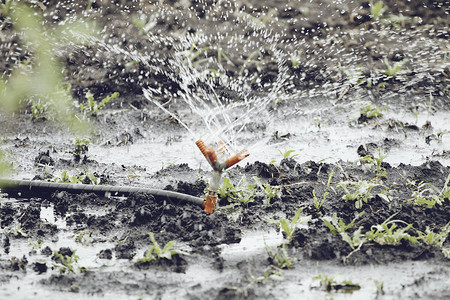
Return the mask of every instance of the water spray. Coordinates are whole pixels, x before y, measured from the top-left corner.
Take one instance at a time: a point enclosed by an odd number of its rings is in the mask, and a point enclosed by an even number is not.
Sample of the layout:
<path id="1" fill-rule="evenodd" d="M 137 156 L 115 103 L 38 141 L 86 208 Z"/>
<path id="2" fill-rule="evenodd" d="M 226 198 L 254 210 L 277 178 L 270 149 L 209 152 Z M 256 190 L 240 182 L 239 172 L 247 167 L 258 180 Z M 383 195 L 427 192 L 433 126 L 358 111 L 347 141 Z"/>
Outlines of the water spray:
<path id="1" fill-rule="evenodd" d="M 217 196 L 221 181 L 223 172 L 225 170 L 236 164 L 248 156 L 250 155 L 247 149 L 245 149 L 233 155 L 227 159 L 225 159 L 226 147 L 225 143 L 222 141 L 217 142 L 217 151 L 219 152 L 219 156 L 212 146 L 207 146 L 202 139 L 198 139 L 195 143 L 201 152 L 213 169 L 211 179 L 205 201 L 203 203 L 203 210 L 209 213 L 213 213 L 217 202 Z"/>

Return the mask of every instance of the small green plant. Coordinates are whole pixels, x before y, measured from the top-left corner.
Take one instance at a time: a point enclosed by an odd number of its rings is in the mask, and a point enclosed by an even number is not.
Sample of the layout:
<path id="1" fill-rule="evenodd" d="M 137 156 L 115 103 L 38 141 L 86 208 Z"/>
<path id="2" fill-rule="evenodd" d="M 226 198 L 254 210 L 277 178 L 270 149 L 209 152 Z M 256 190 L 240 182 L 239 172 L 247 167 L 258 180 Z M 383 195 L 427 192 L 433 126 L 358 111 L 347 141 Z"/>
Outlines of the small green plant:
<path id="1" fill-rule="evenodd" d="M 421 182 L 417 184 L 415 183 L 409 183 L 417 188 L 413 191 L 412 195 L 412 199 L 408 200 L 417 205 L 426 205 L 430 208 L 434 208 L 436 205 L 441 205 L 444 203 L 445 199 L 450 200 L 450 188 L 448 185 L 450 181 L 450 173 L 446 180 L 442 189 L 440 190 L 433 185 L 429 183 L 425 183 Z"/>
<path id="2" fill-rule="evenodd" d="M 374 283 L 376 287 L 376 292 L 377 296 L 380 295 L 384 295 L 385 291 L 384 293 L 384 282 L 382 281 L 380 281 L 373 279 Z"/>
<path id="3" fill-rule="evenodd" d="M 41 102 L 41 100 L 31 100 L 31 112 L 32 120 L 38 120 L 45 119 L 45 115 L 48 109 L 48 104 L 46 103 Z"/>
<path id="4" fill-rule="evenodd" d="M 50 181 L 61 183 L 69 183 L 80 184 L 78 183 L 90 184 L 99 185 L 101 182 L 100 178 L 97 177 L 93 172 L 86 170 L 83 172 L 80 171 L 79 174 L 71 176 L 69 175 L 67 170 L 64 170 L 59 177 L 55 177 Z"/>
<path id="5" fill-rule="evenodd" d="M 273 249 L 267 245 L 265 246 L 267 254 L 268 254 L 270 262 L 276 266 L 282 269 L 287 269 L 291 268 L 295 261 L 295 259 L 289 256 L 286 249 L 284 244 L 279 247 L 275 249 Z"/>
<path id="6" fill-rule="evenodd" d="M 407 61 L 407 59 L 405 59 L 399 62 L 395 62 L 393 66 L 390 64 L 387 58 L 383 58 L 385 59 L 383 60 L 386 67 L 384 74 L 390 77 L 394 77 L 402 68 L 403 66 Z"/>
<path id="7" fill-rule="evenodd" d="M 319 280 L 320 282 L 320 288 L 325 291 L 330 292 L 334 290 L 334 291 L 343 290 L 347 292 L 351 292 L 353 291 L 358 290 L 362 287 L 360 285 L 349 280 L 345 280 L 341 282 L 338 282 L 331 276 L 320 274 L 314 277 L 313 276 L 313 280 Z"/>
<path id="8" fill-rule="evenodd" d="M 266 219 L 269 223 L 277 225 L 285 234 L 288 238 L 289 239 L 289 243 L 291 243 L 294 235 L 294 233 L 298 227 L 302 225 L 306 225 L 311 219 L 311 216 L 301 216 L 302 210 L 304 209 L 300 208 L 296 211 L 296 212 L 293 218 L 290 220 L 286 218 L 280 219 L 281 220 Z"/>
<path id="9" fill-rule="evenodd" d="M 442 249 L 443 245 L 447 238 L 450 232 L 450 222 L 448 222 L 441 230 L 441 231 L 437 233 L 433 231 L 427 226 L 425 230 L 425 232 L 417 231 L 418 235 L 417 239 L 428 245 L 436 247 Z"/>
<path id="10" fill-rule="evenodd" d="M 292 154 L 296 151 L 294 150 L 289 150 L 282 152 L 280 149 L 279 151 L 280 153 L 283 157 L 283 159 L 292 158 L 293 158 L 299 155 L 300 154 Z"/>
<path id="11" fill-rule="evenodd" d="M 376 175 L 376 179 L 378 180 L 382 178 L 387 178 L 387 174 L 386 170 L 382 165 L 384 160 L 387 156 L 387 154 L 383 154 L 381 153 L 381 149 L 379 146 L 378 151 L 378 156 L 376 157 L 372 155 L 368 155 L 360 159 L 361 164 L 367 164 L 372 165 L 375 169 Z"/>
<path id="12" fill-rule="evenodd" d="M 155 239 L 153 233 L 149 231 L 149 237 L 151 241 L 153 244 L 145 253 L 144 257 L 140 259 L 137 260 L 137 262 L 142 263 L 148 263 L 153 261 L 157 261 L 161 259 L 165 259 L 170 260 L 172 259 L 173 255 L 180 254 L 187 255 L 188 253 L 182 251 L 171 249 L 175 246 L 176 242 L 174 240 L 170 241 L 162 248 L 160 246 Z"/>
<path id="13" fill-rule="evenodd" d="M 243 205 L 247 205 L 251 202 L 253 202 L 256 196 L 256 192 L 255 190 L 256 184 L 248 184 L 245 175 L 244 175 L 241 179 L 237 185 L 234 185 L 228 177 L 224 177 L 221 185 L 219 189 L 218 194 L 221 199 L 228 199 L 229 202 L 239 203 Z"/>
<path id="14" fill-rule="evenodd" d="M 267 199 L 263 200 L 266 206 L 270 206 L 270 203 L 273 198 L 280 197 L 281 195 L 281 187 L 279 186 L 272 186 L 269 184 L 262 184 L 260 179 L 254 175 L 253 179 L 257 186 L 264 192 L 267 197 Z"/>
<path id="15" fill-rule="evenodd" d="M 315 190 L 313 190 L 313 198 L 314 206 L 317 211 L 320 211 L 320 209 L 323 205 L 327 196 L 329 195 L 329 191 L 331 183 L 332 178 L 335 172 L 336 171 L 332 170 L 329 175 L 325 192 L 324 193 L 321 200 L 320 200 L 317 198 Z"/>
<path id="16" fill-rule="evenodd" d="M 373 196 L 372 192 L 371 194 L 372 189 L 378 186 L 381 186 L 381 184 L 375 184 L 370 181 L 362 180 L 357 181 L 359 182 L 348 181 L 344 181 L 337 184 L 337 186 L 343 190 L 345 194 L 343 197 L 346 203 L 349 199 L 351 201 L 355 201 L 355 207 L 358 209 L 362 209 L 363 203 L 367 203 Z"/>
<path id="17" fill-rule="evenodd" d="M 62 274 L 67 273 L 65 272 L 77 273 L 81 273 L 85 271 L 85 268 L 77 265 L 78 259 L 79 261 L 79 256 L 75 254 L 76 250 L 72 252 L 71 256 L 64 255 L 55 250 L 54 253 L 55 258 L 56 256 L 55 262 L 53 263 L 55 267 L 57 267 Z"/>
<path id="18" fill-rule="evenodd" d="M 371 119 L 376 118 L 384 116 L 383 115 L 382 111 L 387 109 L 387 107 L 381 107 L 383 108 L 373 106 L 370 103 L 360 109 L 360 115 L 365 118 L 367 119 Z"/>
<path id="19" fill-rule="evenodd" d="M 28 237 L 28 235 L 27 233 L 23 231 L 21 223 L 18 223 L 15 228 L 6 227 L 4 228 L 4 232 L 7 234 L 12 234 L 13 236 L 18 238 L 23 237 Z"/>
<path id="20" fill-rule="evenodd" d="M 371 230 L 365 233 L 365 235 L 368 239 L 377 243 L 381 245 L 400 245 L 403 239 L 404 240 L 414 243 L 418 243 L 417 237 L 411 235 L 406 231 L 413 229 L 412 224 L 409 224 L 401 220 L 390 220 L 397 214 L 394 214 L 387 219 L 381 224 L 371 226 Z M 400 228 L 397 224 L 404 224 L 407 226 Z"/>
<path id="21" fill-rule="evenodd" d="M 92 244 L 93 242 L 93 233 L 91 230 L 87 229 L 79 231 L 77 231 L 74 236 L 76 242 L 81 244 L 85 246 L 88 246 Z"/>
<path id="22" fill-rule="evenodd" d="M 79 106 L 81 110 L 91 114 L 93 116 L 97 115 L 100 110 L 109 102 L 114 99 L 118 97 L 120 94 L 119 92 L 115 92 L 101 100 L 98 104 L 94 99 L 93 95 L 89 90 L 86 94 L 86 97 L 87 101 L 86 105 L 80 103 Z"/>
<path id="23" fill-rule="evenodd" d="M 342 240 L 348 243 L 350 247 L 354 250 L 359 249 L 367 240 L 362 233 L 362 225 L 354 232 L 352 236 L 346 231 L 351 228 L 352 228 L 357 218 L 363 215 L 363 213 L 360 214 L 347 225 L 342 219 L 338 219 L 337 215 L 335 212 L 330 219 L 329 218 L 322 218 L 323 221 L 333 235 L 338 234 L 341 236 Z"/>
<path id="24" fill-rule="evenodd" d="M 253 283 L 259 283 L 266 284 L 269 280 L 278 281 L 282 281 L 283 279 L 281 270 L 277 267 L 273 265 L 269 265 L 264 271 L 264 272 L 263 276 L 260 276 L 256 277 L 249 271 L 249 280 Z"/>
<path id="25" fill-rule="evenodd" d="M 74 157 L 75 161 L 79 161 L 81 160 L 81 156 L 87 153 L 88 151 L 88 146 L 90 142 L 88 139 L 75 137 L 72 141 L 74 145 L 74 146 L 73 150 L 69 150 L 68 152 L 72 154 Z"/>
<path id="26" fill-rule="evenodd" d="M 375 3 L 374 4 L 371 0 L 370 5 L 370 13 L 372 17 L 373 20 L 377 20 L 387 9 L 388 7 L 385 5 L 384 5 L 383 1 L 379 1 Z"/>
<path id="27" fill-rule="evenodd" d="M 34 241 L 30 238 L 28 238 L 28 242 L 32 247 L 33 250 L 36 250 L 41 249 L 41 248 L 44 243 L 44 242 L 40 240 Z"/>

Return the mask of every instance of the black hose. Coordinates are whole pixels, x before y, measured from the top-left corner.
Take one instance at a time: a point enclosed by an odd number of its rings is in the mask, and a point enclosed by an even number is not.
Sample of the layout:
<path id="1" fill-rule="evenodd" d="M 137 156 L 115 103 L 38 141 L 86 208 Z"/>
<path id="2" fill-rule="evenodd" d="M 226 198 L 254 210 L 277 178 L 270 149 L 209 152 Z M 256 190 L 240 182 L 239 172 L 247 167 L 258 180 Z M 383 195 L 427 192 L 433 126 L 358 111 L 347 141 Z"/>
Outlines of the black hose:
<path id="1" fill-rule="evenodd" d="M 37 197 L 41 194 L 50 194 L 56 191 L 66 191 L 70 193 L 93 193 L 101 195 L 109 194 L 112 196 L 127 196 L 133 193 L 145 193 L 153 195 L 156 199 L 167 199 L 178 200 L 202 206 L 204 200 L 201 198 L 189 195 L 171 191 L 156 189 L 141 188 L 137 187 L 119 186 L 92 185 L 82 184 L 58 183 L 40 181 L 20 180 L 0 179 L 0 189 L 2 193 L 7 193 L 11 198 L 14 194 L 23 197 L 29 196 L 33 197 Z"/>

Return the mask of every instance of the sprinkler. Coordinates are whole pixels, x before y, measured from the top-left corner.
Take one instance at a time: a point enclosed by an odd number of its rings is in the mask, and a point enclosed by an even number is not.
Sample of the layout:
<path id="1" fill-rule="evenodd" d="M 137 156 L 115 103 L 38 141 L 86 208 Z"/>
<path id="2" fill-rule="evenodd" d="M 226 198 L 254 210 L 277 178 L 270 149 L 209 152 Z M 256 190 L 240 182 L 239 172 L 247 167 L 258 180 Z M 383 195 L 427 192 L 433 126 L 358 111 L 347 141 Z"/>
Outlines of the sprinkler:
<path id="1" fill-rule="evenodd" d="M 203 210 L 209 213 L 213 213 L 217 202 L 217 195 L 220 185 L 223 171 L 238 163 L 249 155 L 247 148 L 239 152 L 225 160 L 224 159 L 219 159 L 218 155 L 212 146 L 207 146 L 202 139 L 198 139 L 195 143 L 213 169 L 211 179 L 205 201 L 203 203 Z M 225 158 L 226 148 L 224 141 L 219 141 L 217 145 L 217 150 L 221 158 Z"/>

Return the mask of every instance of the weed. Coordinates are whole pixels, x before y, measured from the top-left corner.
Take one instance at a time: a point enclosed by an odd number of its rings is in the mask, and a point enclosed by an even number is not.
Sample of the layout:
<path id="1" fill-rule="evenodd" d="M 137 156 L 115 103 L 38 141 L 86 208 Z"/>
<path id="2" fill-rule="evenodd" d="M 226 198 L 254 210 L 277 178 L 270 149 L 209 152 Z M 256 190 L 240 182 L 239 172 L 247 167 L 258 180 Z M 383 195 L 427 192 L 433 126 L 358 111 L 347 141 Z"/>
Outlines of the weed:
<path id="1" fill-rule="evenodd" d="M 274 249 L 266 245 L 265 248 L 271 262 L 272 263 L 278 267 L 282 269 L 287 269 L 291 268 L 295 261 L 295 259 L 289 256 L 285 248 L 285 245 L 281 245 L 281 247 Z"/>
<path id="2" fill-rule="evenodd" d="M 27 237 L 28 235 L 27 233 L 23 231 L 21 224 L 22 223 L 18 223 L 15 228 L 6 227 L 4 228 L 4 232 L 7 234 L 12 234 L 13 236 L 18 238 L 23 237 Z"/>
<path id="3" fill-rule="evenodd" d="M 78 175 L 69 176 L 68 171 L 64 170 L 59 177 L 55 177 L 50 181 L 61 183 L 69 183 L 80 184 L 78 183 L 90 184 L 99 185 L 101 182 L 100 178 L 96 177 L 96 176 L 93 172 L 86 170 L 85 169 L 84 173 L 80 171 Z"/>
<path id="4" fill-rule="evenodd" d="M 381 245 L 400 245 L 403 240 L 409 241 L 413 243 L 418 243 L 417 237 L 410 235 L 407 231 L 413 228 L 412 225 L 405 222 L 401 220 L 390 220 L 397 214 L 394 214 L 387 219 L 381 224 L 371 226 L 371 230 L 365 233 L 365 235 L 368 239 L 377 243 Z M 402 228 L 398 227 L 397 224 L 404 224 L 407 226 Z"/>
<path id="5" fill-rule="evenodd" d="M 403 66 L 407 61 L 407 59 L 405 59 L 399 62 L 395 62 L 393 66 L 391 65 L 387 59 L 388 58 L 384 58 L 383 62 L 384 61 L 386 68 L 384 72 L 384 74 L 388 76 L 389 77 L 393 77 L 401 70 Z"/>
<path id="6" fill-rule="evenodd" d="M 450 259 L 450 248 L 442 248 L 442 252 L 445 257 L 449 259 Z"/>
<path id="7" fill-rule="evenodd" d="M 376 287 L 376 294 L 379 295 L 384 295 L 385 291 L 384 293 L 384 283 L 383 281 L 379 281 L 374 279 L 375 280 L 373 280 Z"/>
<path id="8" fill-rule="evenodd" d="M 335 212 L 329 221 L 327 218 L 322 218 L 323 221 L 330 230 L 333 235 L 339 233 L 342 239 L 343 240 L 348 243 L 350 247 L 354 250 L 359 249 L 366 241 L 363 234 L 361 232 L 363 227 L 359 227 L 353 234 L 350 238 L 350 234 L 345 231 L 353 226 L 356 219 L 363 215 L 363 213 L 358 215 L 355 219 L 353 219 L 351 223 L 345 224 L 342 220 L 338 218 Z"/>
<path id="9" fill-rule="evenodd" d="M 313 280 L 319 280 L 320 282 L 320 288 L 325 291 L 330 292 L 334 290 L 336 291 L 341 290 L 348 291 L 346 292 L 351 292 L 357 290 L 358 290 L 362 287 L 360 285 L 349 280 L 345 280 L 339 283 L 331 276 L 320 274 L 314 277 L 313 276 Z"/>
<path id="10" fill-rule="evenodd" d="M 264 201 L 264 205 L 269 206 L 272 199 L 281 196 L 281 187 L 279 186 L 272 186 L 269 184 L 262 184 L 259 178 L 253 175 L 253 179 L 257 186 L 264 192 L 267 197 L 267 199 L 262 201 Z"/>
<path id="11" fill-rule="evenodd" d="M 276 281 L 280 281 L 283 279 L 281 270 L 277 267 L 273 265 L 269 265 L 264 271 L 264 275 L 262 276 L 256 277 L 252 275 L 249 269 L 250 282 L 254 283 L 260 283 L 265 284 L 270 280 Z"/>
<path id="12" fill-rule="evenodd" d="M 36 250 L 41 249 L 41 248 L 44 243 L 44 242 L 40 240 L 34 241 L 30 238 L 28 238 L 28 242 L 32 247 L 33 250 Z"/>
<path id="13" fill-rule="evenodd" d="M 375 3 L 374 4 L 371 0 L 370 5 L 370 13 L 372 17 L 372 19 L 376 20 L 386 11 L 388 7 L 385 5 L 384 5 L 383 1 L 379 1 Z"/>
<path id="14" fill-rule="evenodd" d="M 387 107 L 381 107 L 383 108 L 377 107 L 373 107 L 370 103 L 360 109 L 360 115 L 366 119 L 374 119 L 372 118 L 382 117 L 383 115 L 382 111 L 387 109 Z"/>
<path id="15" fill-rule="evenodd" d="M 76 249 L 72 252 L 71 256 L 64 255 L 55 250 L 54 252 L 54 256 L 56 257 L 56 262 L 53 263 L 55 267 L 59 268 L 60 273 L 64 274 L 64 273 L 68 272 L 77 273 L 81 273 L 85 271 L 85 268 L 76 265 L 80 257 L 76 255 Z M 60 262 L 57 262 L 58 258 Z"/>
<path id="16" fill-rule="evenodd" d="M 386 170 L 382 165 L 384 160 L 387 156 L 387 154 L 382 154 L 381 151 L 381 147 L 379 147 L 378 150 L 378 156 L 376 157 L 372 155 L 368 155 L 360 159 L 361 164 L 367 164 L 371 165 L 375 167 L 376 177 L 377 181 L 378 180 L 382 178 L 387 178 L 387 175 Z"/>
<path id="17" fill-rule="evenodd" d="M 45 115 L 48 109 L 48 104 L 46 103 L 44 103 L 39 100 L 32 100 L 31 107 L 31 112 L 32 120 L 40 120 L 45 119 Z"/>
<path id="18" fill-rule="evenodd" d="M 149 237 L 151 241 L 153 244 L 150 248 L 150 249 L 145 252 L 144 258 L 138 259 L 137 262 L 142 263 L 146 263 L 154 261 L 159 261 L 160 259 L 164 259 L 171 260 L 173 256 L 174 255 L 178 254 L 182 254 L 187 255 L 185 252 L 171 249 L 175 246 L 176 242 L 174 240 L 170 241 L 162 248 L 160 246 L 155 239 L 153 233 L 149 231 Z"/>
<path id="19" fill-rule="evenodd" d="M 241 179 L 237 185 L 234 185 L 228 177 L 224 177 L 221 185 L 219 189 L 218 194 L 221 199 L 228 199 L 229 202 L 234 202 L 239 203 L 243 205 L 247 205 L 251 202 L 253 202 L 255 197 L 256 197 L 255 184 L 248 184 L 245 175 L 244 175 Z"/>
<path id="20" fill-rule="evenodd" d="M 87 153 L 88 151 L 88 146 L 90 142 L 88 139 L 81 138 L 75 137 L 73 140 L 74 148 L 75 149 L 67 151 L 70 153 L 74 156 L 75 161 L 79 161 L 81 160 L 81 156 Z"/>
<path id="21" fill-rule="evenodd" d="M 332 178 L 335 172 L 334 170 L 332 171 L 331 171 L 329 176 L 325 192 L 324 193 L 321 200 L 320 200 L 317 198 L 315 190 L 313 190 L 313 196 L 314 206 L 318 212 L 320 209 L 323 205 L 327 196 L 329 195 L 329 191 Z"/>
<path id="22" fill-rule="evenodd" d="M 431 230 L 428 226 L 426 227 L 425 232 L 417 231 L 418 235 L 417 239 L 422 241 L 426 244 L 432 246 L 442 249 L 443 245 L 447 238 L 450 232 L 450 222 L 448 222 L 441 230 L 439 233 L 436 233 Z"/>
<path id="23" fill-rule="evenodd" d="M 159 17 L 159 13 L 155 12 L 148 17 L 144 14 L 142 14 L 138 17 L 133 17 L 132 20 L 136 27 L 140 29 L 140 34 L 148 34 L 150 30 L 154 28 L 157 24 L 157 18 Z"/>
<path id="24" fill-rule="evenodd" d="M 296 212 L 294 216 L 291 220 L 284 218 L 279 220 L 267 219 L 265 220 L 271 223 L 277 225 L 285 234 L 288 238 L 289 239 L 289 243 L 291 243 L 293 238 L 294 233 L 297 228 L 302 225 L 305 225 L 311 220 L 311 216 L 301 216 L 302 208 L 299 208 Z"/>
<path id="25" fill-rule="evenodd" d="M 370 181 L 362 180 L 357 181 L 359 182 L 345 181 L 341 182 L 336 185 L 343 190 L 345 194 L 343 197 L 346 203 L 348 200 L 355 201 L 355 207 L 358 209 L 362 209 L 363 203 L 367 203 L 373 196 L 371 192 L 373 188 L 383 185 L 379 184 L 375 184 Z"/>
<path id="26" fill-rule="evenodd" d="M 89 246 L 90 245 L 93 243 L 93 233 L 91 230 L 87 229 L 83 230 L 82 230 L 75 233 L 74 238 L 75 236 L 75 241 L 85 246 Z"/>
<path id="27" fill-rule="evenodd" d="M 292 154 L 296 151 L 294 150 L 289 150 L 282 152 L 280 149 L 279 151 L 280 153 L 283 157 L 283 159 L 293 158 L 299 155 L 300 154 Z"/>
<path id="28" fill-rule="evenodd" d="M 114 99 L 118 97 L 120 94 L 119 92 L 115 92 L 101 100 L 98 104 L 94 99 L 93 94 L 89 91 L 85 94 L 87 101 L 86 105 L 84 105 L 80 103 L 79 106 L 81 110 L 91 114 L 92 116 L 96 116 L 101 109 L 109 102 Z"/>
<path id="29" fill-rule="evenodd" d="M 450 173 L 446 180 L 442 189 L 440 190 L 433 185 L 429 183 L 425 183 L 421 182 L 419 184 L 413 183 L 409 183 L 415 186 L 416 190 L 412 194 L 412 198 L 408 201 L 413 201 L 414 204 L 419 205 L 426 205 L 430 208 L 434 208 L 437 204 L 441 206 L 446 199 L 450 199 L 450 188 L 448 185 L 450 181 Z"/>

